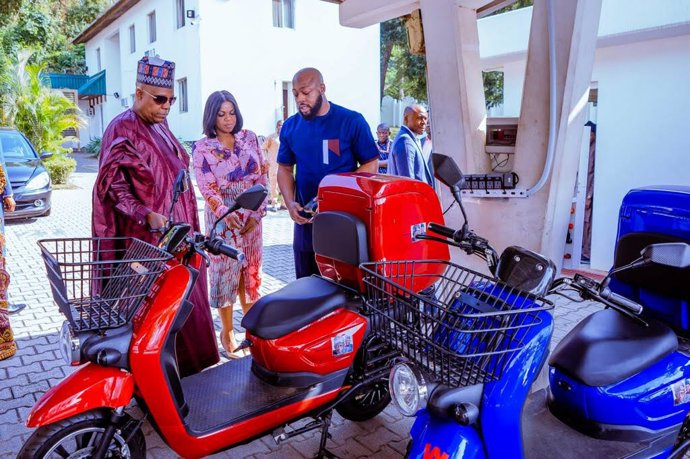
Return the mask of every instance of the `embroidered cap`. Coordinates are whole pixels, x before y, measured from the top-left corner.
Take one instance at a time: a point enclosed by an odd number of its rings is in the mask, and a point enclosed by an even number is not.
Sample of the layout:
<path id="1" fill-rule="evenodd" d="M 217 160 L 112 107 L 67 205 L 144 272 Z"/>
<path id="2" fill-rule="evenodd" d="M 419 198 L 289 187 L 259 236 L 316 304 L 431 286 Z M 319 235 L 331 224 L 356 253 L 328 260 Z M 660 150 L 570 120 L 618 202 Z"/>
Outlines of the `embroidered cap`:
<path id="1" fill-rule="evenodd" d="M 154 57 L 145 56 L 138 61 L 136 82 L 153 86 L 167 88 L 173 88 L 175 63 L 161 59 L 158 56 Z"/>

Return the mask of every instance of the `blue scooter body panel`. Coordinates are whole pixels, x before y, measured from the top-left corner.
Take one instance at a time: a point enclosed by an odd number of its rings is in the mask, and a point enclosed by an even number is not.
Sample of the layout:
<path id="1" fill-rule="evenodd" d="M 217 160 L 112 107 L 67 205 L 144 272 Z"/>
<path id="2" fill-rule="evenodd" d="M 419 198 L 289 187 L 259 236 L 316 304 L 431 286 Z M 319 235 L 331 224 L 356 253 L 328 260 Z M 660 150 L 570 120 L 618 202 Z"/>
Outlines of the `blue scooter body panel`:
<path id="1" fill-rule="evenodd" d="M 616 252 L 623 238 L 638 234 L 658 235 L 678 240 L 690 242 L 690 186 L 653 186 L 630 190 L 623 199 L 619 214 L 619 223 L 616 241 Z M 613 291 L 636 301 L 644 306 L 644 315 L 658 319 L 684 334 L 690 337 L 690 298 L 666 296 L 654 292 L 655 285 L 631 285 L 613 278 L 610 286 Z"/>
<path id="2" fill-rule="evenodd" d="M 412 459 L 486 459 L 484 449 L 478 431 L 473 427 L 460 425 L 456 422 L 432 416 L 427 410 L 421 410 L 418 414 L 411 430 L 411 434 L 413 441 L 408 456 Z"/>
<path id="3" fill-rule="evenodd" d="M 532 384 L 546 359 L 554 321 L 548 312 L 540 312 L 538 316 L 542 323 L 529 329 L 526 346 L 514 355 L 506 367 L 500 380 L 485 384 L 480 411 L 479 425 L 481 430 L 481 435 L 475 427 L 463 426 L 452 420 L 435 418 L 424 409 L 419 413 L 411 432 L 413 441 L 410 458 L 423 458 L 425 449 L 429 444 L 431 449 L 438 447 L 441 454 L 448 453 L 448 458 L 483 458 L 485 444 L 487 457 L 492 458 L 521 459 L 523 455 L 521 432 L 521 411 Z"/>
<path id="4" fill-rule="evenodd" d="M 549 369 L 550 388 L 554 403 L 562 410 L 573 416 L 590 422 L 604 425 L 608 429 L 615 429 L 617 425 L 622 429 L 633 426 L 654 431 L 659 431 L 676 425 L 680 426 L 690 408 L 690 393 L 682 398 L 674 397 L 673 384 L 685 385 L 685 379 L 690 379 L 690 358 L 678 352 L 674 352 L 648 368 L 620 382 L 605 387 L 591 387 L 577 381 L 555 368 Z"/>

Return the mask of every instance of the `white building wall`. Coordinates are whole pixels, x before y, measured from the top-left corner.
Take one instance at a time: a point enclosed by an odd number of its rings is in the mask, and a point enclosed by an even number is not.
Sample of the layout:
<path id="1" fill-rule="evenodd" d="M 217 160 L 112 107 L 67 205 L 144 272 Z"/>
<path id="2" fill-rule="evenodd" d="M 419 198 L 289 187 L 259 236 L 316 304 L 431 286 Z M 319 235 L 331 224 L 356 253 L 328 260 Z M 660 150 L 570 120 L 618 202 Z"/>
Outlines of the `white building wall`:
<path id="1" fill-rule="evenodd" d="M 592 79 L 598 86 L 597 129 L 597 150 L 595 174 L 591 268 L 607 271 L 612 264 L 618 223 L 618 212 L 623 196 L 632 188 L 649 185 L 683 184 L 690 185 L 690 138 L 682 135 L 690 119 L 690 106 L 681 101 L 690 100 L 690 2 L 686 0 L 666 0 L 662 2 L 647 2 L 643 0 L 603 0 L 598 42 Z M 504 97 L 503 116 L 519 116 L 525 75 L 526 53 L 532 8 L 525 8 L 501 15 L 484 18 L 479 22 L 480 52 L 484 70 L 502 70 L 504 74 Z"/>
<path id="2" fill-rule="evenodd" d="M 189 19 L 184 27 L 177 30 L 175 4 L 174 0 L 146 0 L 135 5 L 116 21 L 103 30 L 86 44 L 86 59 L 89 74 L 97 73 L 96 50 L 100 47 L 102 67 L 106 69 L 108 99 L 103 106 L 103 115 L 105 127 L 116 116 L 127 108 L 120 102 L 125 98 L 130 108 L 132 104 L 131 97 L 135 90 L 137 61 L 150 49 L 164 59 L 176 62 L 175 79 L 187 78 L 189 97 L 189 111 L 181 114 L 179 103 L 172 107 L 168 120 L 173 133 L 184 140 L 198 137 L 201 113 L 198 103 L 201 71 L 199 53 L 198 22 L 191 25 Z M 156 14 L 156 41 L 149 43 L 148 14 L 155 10 Z M 135 25 L 136 49 L 134 53 L 130 52 L 130 36 L 129 29 L 131 25 Z M 197 1 L 186 0 L 186 9 L 197 9 Z M 116 92 L 120 94 L 119 100 L 112 95 Z M 115 36 L 119 36 L 119 47 L 116 44 Z"/>
<path id="3" fill-rule="evenodd" d="M 121 104 L 122 97 L 129 99 L 135 88 L 136 63 L 147 50 L 153 49 L 162 58 L 176 62 L 176 79 L 186 77 L 188 81 L 189 111 L 183 114 L 179 113 L 179 102 L 172 108 L 168 121 L 174 133 L 185 140 L 196 140 L 202 136 L 202 118 L 205 101 L 211 92 L 225 88 L 234 94 L 242 111 L 246 127 L 264 135 L 272 134 L 277 119 L 282 113 L 282 82 L 291 80 L 296 71 L 305 66 L 318 67 L 324 75 L 329 100 L 362 113 L 374 132 L 379 120 L 379 26 L 362 29 L 345 28 L 339 25 L 338 6 L 318 0 L 295 0 L 295 28 L 274 28 L 272 20 L 272 2 L 268 0 L 198 1 L 186 0 L 186 9 L 196 10 L 196 20 L 187 19 L 184 28 L 176 29 L 174 0 L 143 0 L 86 43 L 86 59 L 90 74 L 96 73 L 96 49 L 100 47 L 102 67 L 107 69 L 107 101 L 103 106 L 104 125 L 125 109 Z M 155 9 L 157 19 L 157 40 L 149 45 L 147 15 Z M 130 53 L 129 28 L 134 23 L 136 33 L 136 53 Z M 113 37 L 119 34 L 119 54 L 113 51 Z M 120 101 L 112 96 L 116 91 L 121 95 Z"/>
<path id="4" fill-rule="evenodd" d="M 291 81 L 295 72 L 304 67 L 315 67 L 323 72 L 328 100 L 362 113 L 374 132 L 379 120 L 379 26 L 362 29 L 345 28 L 339 25 L 338 6 L 318 0 L 295 0 L 295 29 L 272 27 L 272 2 L 268 0 L 234 0 L 229 2 L 201 2 L 201 63 L 203 69 L 200 104 L 202 108 L 209 94 L 220 89 L 228 90 L 236 97 L 244 118 L 245 127 L 266 136 L 274 131 L 276 119 L 282 116 L 282 83 Z"/>
<path id="5" fill-rule="evenodd" d="M 687 134 L 690 117 L 690 106 L 686 101 L 690 100 L 690 35 L 654 40 L 633 44 L 606 48 L 598 50 L 592 79 L 598 83 L 597 142 L 594 194 L 592 253 L 591 266 L 597 269 L 607 269 L 612 265 L 619 206 L 626 192 L 632 188 L 651 185 L 690 185 L 690 138 Z"/>

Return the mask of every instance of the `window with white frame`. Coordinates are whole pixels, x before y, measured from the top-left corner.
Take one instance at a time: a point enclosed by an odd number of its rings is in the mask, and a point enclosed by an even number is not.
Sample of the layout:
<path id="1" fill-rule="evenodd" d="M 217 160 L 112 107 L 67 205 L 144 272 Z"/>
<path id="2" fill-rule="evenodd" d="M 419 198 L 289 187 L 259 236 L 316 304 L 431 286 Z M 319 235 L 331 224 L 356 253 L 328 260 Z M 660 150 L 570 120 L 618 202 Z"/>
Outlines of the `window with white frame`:
<path id="1" fill-rule="evenodd" d="M 294 28 L 294 0 L 272 0 L 273 12 L 273 26 L 283 28 Z"/>
<path id="2" fill-rule="evenodd" d="M 136 51 L 136 43 L 135 26 L 133 23 L 129 28 L 130 49 L 130 53 L 135 53 Z"/>
<path id="3" fill-rule="evenodd" d="M 157 37 L 156 30 L 156 13 L 157 12 L 153 11 L 152 12 L 148 14 L 148 25 L 149 39 L 149 43 L 151 43 L 155 42 Z"/>
<path id="4" fill-rule="evenodd" d="M 178 29 L 185 26 L 185 16 L 186 12 L 185 7 L 185 0 L 176 0 L 176 24 Z"/>
<path id="5" fill-rule="evenodd" d="M 180 113 L 184 113 L 188 112 L 188 98 L 187 79 L 183 78 L 177 81 L 178 85 L 178 104 Z"/>

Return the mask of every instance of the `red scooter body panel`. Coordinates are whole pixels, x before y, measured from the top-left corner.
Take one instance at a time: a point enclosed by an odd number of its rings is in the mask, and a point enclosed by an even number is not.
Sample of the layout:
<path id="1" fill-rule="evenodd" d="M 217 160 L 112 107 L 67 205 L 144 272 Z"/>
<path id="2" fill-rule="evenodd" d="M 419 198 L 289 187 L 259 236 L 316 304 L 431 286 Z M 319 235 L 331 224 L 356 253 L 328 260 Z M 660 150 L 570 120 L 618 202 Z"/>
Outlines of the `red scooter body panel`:
<path id="1" fill-rule="evenodd" d="M 141 322 L 135 330 L 131 354 L 131 365 L 133 373 L 137 376 L 137 385 L 141 396 L 146 400 L 148 408 L 158 427 L 159 432 L 170 447 L 179 455 L 186 458 L 202 457 L 263 433 L 313 410 L 338 396 L 340 389 L 305 400 L 277 409 L 209 434 L 197 437 L 192 435 L 185 426 L 171 394 L 161 366 L 161 354 L 170 330 L 173 324 L 191 279 L 190 272 L 183 266 L 171 263 L 172 267 L 164 274 L 155 287 L 158 291 L 149 304 L 145 322 Z"/>
<path id="2" fill-rule="evenodd" d="M 320 183 L 318 194 L 319 212 L 339 211 L 351 214 L 363 221 L 367 229 L 370 261 L 417 260 L 450 260 L 448 244 L 424 240 L 415 240 L 413 235 L 426 232 L 426 225 L 431 222 L 443 224 L 444 220 L 439 200 L 432 187 L 423 182 L 396 176 L 361 173 L 327 175 Z M 358 268 L 317 254 L 316 259 L 322 275 L 335 281 L 363 291 L 362 274 Z M 428 287 L 434 282 L 435 276 L 410 276 L 413 281 L 407 287 L 416 292 Z M 422 273 L 417 274 L 442 274 L 436 272 Z"/>
<path id="3" fill-rule="evenodd" d="M 55 386 L 49 389 L 34 406 L 26 421 L 27 427 L 34 428 L 53 423 L 87 411 L 103 407 L 114 408 L 128 405 L 133 395 L 134 389 L 134 379 L 131 373 L 116 368 L 100 366 L 92 363 L 87 363 Z"/>
<path id="4" fill-rule="evenodd" d="M 276 372 L 305 372 L 324 375 L 350 367 L 363 339 L 367 326 L 367 321 L 363 316 L 343 308 L 337 310 L 310 324 L 285 336 L 271 340 L 265 340 L 248 333 L 248 337 L 252 342 L 251 353 L 255 362 L 266 369 Z"/>
<path id="5" fill-rule="evenodd" d="M 161 357 L 165 343 L 188 288 L 191 284 L 192 278 L 190 271 L 184 266 L 171 262 L 170 267 L 156 283 L 152 290 L 152 300 L 144 306 L 145 318 L 138 313 L 134 322 L 133 336 L 130 351 L 130 366 L 136 378 L 138 390 L 144 398 L 150 411 L 160 427 L 181 422 L 175 403 L 169 391 L 167 382 L 162 370 Z"/>

